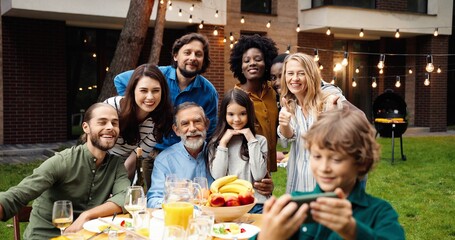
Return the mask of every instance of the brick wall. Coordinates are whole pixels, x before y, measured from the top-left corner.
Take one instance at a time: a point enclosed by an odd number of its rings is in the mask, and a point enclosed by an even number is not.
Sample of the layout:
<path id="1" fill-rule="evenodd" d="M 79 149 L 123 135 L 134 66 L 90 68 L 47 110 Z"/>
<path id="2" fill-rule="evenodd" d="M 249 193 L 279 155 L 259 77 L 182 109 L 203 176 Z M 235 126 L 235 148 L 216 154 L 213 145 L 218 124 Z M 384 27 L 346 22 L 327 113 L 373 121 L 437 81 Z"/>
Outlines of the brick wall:
<path id="1" fill-rule="evenodd" d="M 65 22 L 3 17 L 3 66 L 4 128 L 4 144 L 65 141 L 67 138 L 66 66 L 65 51 Z"/>
<path id="2" fill-rule="evenodd" d="M 376 3 L 376 9 L 380 10 L 393 11 L 407 11 L 407 0 L 377 0 Z M 410 1 L 415 1 L 413 0 L 409 0 Z"/>
<path id="3" fill-rule="evenodd" d="M 333 42 L 334 40 L 333 35 L 329 36 L 325 34 L 313 33 L 307 33 L 301 32 L 298 34 L 297 45 L 305 48 L 299 48 L 297 52 L 302 52 L 314 56 L 314 48 L 323 49 L 333 49 Z M 325 71 L 321 71 L 322 77 L 325 80 L 329 82 L 333 79 L 333 71 L 330 69 L 333 69 L 333 51 L 326 51 L 318 50 L 319 58 L 320 58 L 319 63 L 323 65 Z"/>

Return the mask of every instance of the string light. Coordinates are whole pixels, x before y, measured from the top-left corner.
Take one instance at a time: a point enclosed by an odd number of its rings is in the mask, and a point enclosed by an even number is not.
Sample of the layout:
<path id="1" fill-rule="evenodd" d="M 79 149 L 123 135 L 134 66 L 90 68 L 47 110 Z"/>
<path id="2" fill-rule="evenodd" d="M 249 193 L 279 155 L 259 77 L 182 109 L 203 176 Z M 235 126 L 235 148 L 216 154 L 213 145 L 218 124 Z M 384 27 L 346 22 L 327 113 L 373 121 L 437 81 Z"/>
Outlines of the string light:
<path id="1" fill-rule="evenodd" d="M 383 74 L 384 73 L 383 69 L 380 69 L 379 72 L 379 74 Z"/>
<path id="2" fill-rule="evenodd" d="M 160 4 L 164 4 L 164 0 L 160 0 Z"/>
<path id="3" fill-rule="evenodd" d="M 430 73 L 431 72 L 433 72 L 434 68 L 433 62 L 433 58 L 432 55 L 427 55 L 427 64 L 425 68 L 426 71 Z"/>
<path id="4" fill-rule="evenodd" d="M 229 40 L 232 42 L 234 39 L 232 32 L 230 32 Z"/>
<path id="5" fill-rule="evenodd" d="M 438 32 L 438 28 L 435 28 L 433 35 L 436 37 L 437 37 L 439 33 Z"/>
<path id="6" fill-rule="evenodd" d="M 234 44 L 233 43 L 231 40 L 230 45 L 231 50 L 232 49 Z"/>
<path id="7" fill-rule="evenodd" d="M 384 54 L 380 54 L 379 63 L 378 61 L 377 67 L 382 70 L 384 68 L 385 56 Z"/>
<path id="8" fill-rule="evenodd" d="M 181 18 L 182 14 L 182 9 L 179 9 L 179 12 L 178 14 Z"/>
<path id="9" fill-rule="evenodd" d="M 333 76 L 331 83 L 331 84 L 335 84 L 335 82 L 337 78 L 336 76 Z"/>
<path id="10" fill-rule="evenodd" d="M 326 33 L 326 35 L 331 35 L 331 31 L 330 27 L 328 27 Z"/>
<path id="11" fill-rule="evenodd" d="M 401 76 L 396 76 L 396 80 L 395 87 L 399 88 L 401 86 L 400 77 Z"/>
<path id="12" fill-rule="evenodd" d="M 169 2 L 169 5 L 168 10 L 171 11 L 172 11 L 173 7 L 172 6 L 172 2 Z"/>
<path id="13" fill-rule="evenodd" d="M 372 77 L 372 88 L 376 88 L 377 86 L 376 77 Z"/>
<path id="14" fill-rule="evenodd" d="M 194 5 L 195 6 L 193 3 L 192 6 L 188 9 L 191 11 L 195 10 L 194 9 Z"/>
<path id="15" fill-rule="evenodd" d="M 240 21 L 242 25 L 243 24 L 245 23 L 245 21 L 244 16 L 242 16 Z"/>
<path id="16" fill-rule="evenodd" d="M 342 65 L 339 63 L 338 63 L 334 65 L 334 67 L 333 71 L 337 72 L 341 70 L 342 69 Z"/>
<path id="17" fill-rule="evenodd" d="M 215 36 L 219 35 L 218 34 L 218 31 L 216 25 L 213 32 L 214 37 Z"/>
<path id="18" fill-rule="evenodd" d="M 287 54 L 291 53 L 290 52 L 290 50 L 291 46 L 289 45 L 288 44 L 287 49 L 285 52 Z"/>
<path id="19" fill-rule="evenodd" d="M 322 70 L 323 70 L 324 67 L 323 66 L 319 61 L 319 69 Z"/>
<path id="20" fill-rule="evenodd" d="M 203 29 L 204 23 L 203 19 L 199 25 L 199 29 Z"/>
<path id="21" fill-rule="evenodd" d="M 193 22 L 192 15 L 190 15 L 188 21 L 190 23 L 192 23 Z"/>
<path id="22" fill-rule="evenodd" d="M 442 66 L 438 66 L 437 71 L 437 73 L 441 73 L 442 72 L 441 67 Z"/>
<path id="23" fill-rule="evenodd" d="M 355 73 L 359 73 L 360 72 L 359 67 L 358 65 L 355 70 Z"/>
<path id="24" fill-rule="evenodd" d="M 357 84 L 354 77 L 352 79 L 352 87 L 354 87 L 354 89 L 357 85 Z"/>
<path id="25" fill-rule="evenodd" d="M 296 32 L 300 32 L 301 28 L 300 30 L 300 24 L 298 24 L 297 23 Z"/>
<path id="26" fill-rule="evenodd" d="M 425 77 L 424 84 L 425 86 L 429 86 L 430 84 L 430 77 L 429 73 L 425 73 Z"/>
<path id="27" fill-rule="evenodd" d="M 363 38 L 364 36 L 364 32 L 362 27 L 360 30 L 359 37 Z"/>
<path id="28" fill-rule="evenodd" d="M 266 25 L 267 28 L 270 28 L 271 24 L 271 20 L 270 19 Z"/>
<path id="29" fill-rule="evenodd" d="M 344 53 L 344 57 L 341 63 L 344 67 L 348 65 L 348 52 L 345 51 Z"/>
<path id="30" fill-rule="evenodd" d="M 314 49 L 314 61 L 317 62 L 319 61 L 318 49 Z"/>
<path id="31" fill-rule="evenodd" d="M 225 44 L 227 41 L 227 39 L 225 35 L 223 41 Z"/>
<path id="32" fill-rule="evenodd" d="M 214 16 L 216 17 L 214 18 L 218 18 L 219 14 L 218 15 L 219 11 L 217 9 Z"/>
<path id="33" fill-rule="evenodd" d="M 413 73 L 412 68 L 408 68 L 408 73 L 411 74 Z"/>
<path id="34" fill-rule="evenodd" d="M 399 29 L 396 29 L 395 38 L 399 38 L 400 36 Z"/>

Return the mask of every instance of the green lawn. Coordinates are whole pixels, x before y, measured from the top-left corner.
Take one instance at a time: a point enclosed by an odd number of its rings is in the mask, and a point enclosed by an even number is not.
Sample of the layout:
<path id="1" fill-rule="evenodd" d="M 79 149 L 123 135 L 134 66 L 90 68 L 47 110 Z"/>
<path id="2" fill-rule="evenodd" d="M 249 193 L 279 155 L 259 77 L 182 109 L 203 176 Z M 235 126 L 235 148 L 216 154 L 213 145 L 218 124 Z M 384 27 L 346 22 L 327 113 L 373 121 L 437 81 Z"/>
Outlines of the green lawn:
<path id="1" fill-rule="evenodd" d="M 407 161 L 400 161 L 399 139 L 395 144 L 395 164 L 391 165 L 391 139 L 383 138 L 378 139 L 382 146 L 382 160 L 375 170 L 369 174 L 367 185 L 367 192 L 390 201 L 400 215 L 400 221 L 406 231 L 407 239 L 455 239 L 455 136 L 447 137 L 407 137 L 403 138 L 404 152 L 407 157 Z M 3 191 L 16 184 L 25 176 L 31 173 L 33 168 L 37 166 L 39 163 L 12 165 L 0 164 L 0 191 Z M 282 167 L 272 175 L 275 185 L 274 195 L 279 196 L 285 192 L 286 172 Z M 7 227 L 11 220 L 5 223 L 0 221 L 0 235 L 5 239 L 12 239 L 12 227 Z"/>

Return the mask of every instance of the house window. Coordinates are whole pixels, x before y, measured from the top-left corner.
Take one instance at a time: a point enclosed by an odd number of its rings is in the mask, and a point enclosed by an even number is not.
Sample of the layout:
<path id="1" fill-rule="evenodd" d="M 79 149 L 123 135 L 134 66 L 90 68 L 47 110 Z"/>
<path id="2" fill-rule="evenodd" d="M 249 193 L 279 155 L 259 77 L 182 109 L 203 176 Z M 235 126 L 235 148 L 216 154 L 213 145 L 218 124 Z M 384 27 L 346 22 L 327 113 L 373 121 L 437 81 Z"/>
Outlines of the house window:
<path id="1" fill-rule="evenodd" d="M 427 13 L 427 9 L 428 1 L 426 0 L 414 0 L 412 1 L 408 1 L 407 5 L 408 9 L 408 11 L 413 12 L 419 13 L 423 13 L 425 14 Z"/>
<path id="2" fill-rule="evenodd" d="M 331 5 L 336 6 L 346 6 L 364 8 L 375 9 L 375 0 L 312 0 L 312 7 L 329 6 Z"/>
<path id="3" fill-rule="evenodd" d="M 242 0 L 241 3 L 241 12 L 258 13 L 267 14 L 271 14 L 272 12 L 271 0 Z"/>

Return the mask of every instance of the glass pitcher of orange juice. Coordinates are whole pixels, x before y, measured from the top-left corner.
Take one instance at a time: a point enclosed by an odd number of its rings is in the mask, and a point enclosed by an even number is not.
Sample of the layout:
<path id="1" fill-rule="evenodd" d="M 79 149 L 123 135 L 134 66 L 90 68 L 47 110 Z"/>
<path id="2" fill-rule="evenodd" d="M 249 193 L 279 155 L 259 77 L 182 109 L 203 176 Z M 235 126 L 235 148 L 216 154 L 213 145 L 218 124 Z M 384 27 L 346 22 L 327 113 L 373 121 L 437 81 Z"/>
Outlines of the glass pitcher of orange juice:
<path id="1" fill-rule="evenodd" d="M 199 185 L 194 183 L 189 180 L 185 180 L 173 183 L 170 183 L 166 186 L 164 199 L 163 204 L 164 216 L 164 220 L 165 226 L 170 226 L 175 225 L 183 227 L 185 229 L 187 228 L 189 219 L 193 216 L 194 203 L 200 198 L 201 194 L 201 189 Z"/>

